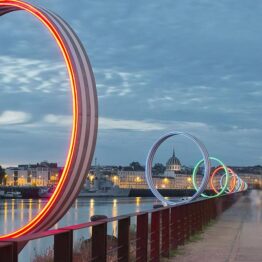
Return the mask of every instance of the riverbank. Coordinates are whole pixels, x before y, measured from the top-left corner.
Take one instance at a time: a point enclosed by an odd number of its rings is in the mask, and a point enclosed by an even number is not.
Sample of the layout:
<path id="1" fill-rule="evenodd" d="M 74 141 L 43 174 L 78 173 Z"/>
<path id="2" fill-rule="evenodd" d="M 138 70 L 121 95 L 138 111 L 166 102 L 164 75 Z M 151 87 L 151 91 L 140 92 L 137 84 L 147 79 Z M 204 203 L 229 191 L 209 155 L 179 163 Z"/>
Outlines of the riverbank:
<path id="1" fill-rule="evenodd" d="M 99 191 L 90 192 L 86 191 L 81 191 L 78 197 L 81 198 L 81 197 L 85 198 L 85 197 L 89 198 L 106 197 L 154 197 L 154 196 L 150 189 L 139 189 L 135 188 L 127 189 L 121 189 L 123 188 L 117 190 Z M 18 192 L 22 195 L 18 198 L 27 199 L 33 199 L 48 198 L 53 194 L 51 193 L 45 194 L 41 194 L 41 191 L 47 190 L 47 187 L 33 187 L 5 186 L 0 186 L 0 191 L 7 193 L 8 192 Z M 165 197 L 190 197 L 195 193 L 195 189 L 158 189 L 161 195 Z M 210 194 L 211 192 L 207 190 L 205 194 Z M 4 196 L 0 196 L 0 198 L 5 198 Z"/>

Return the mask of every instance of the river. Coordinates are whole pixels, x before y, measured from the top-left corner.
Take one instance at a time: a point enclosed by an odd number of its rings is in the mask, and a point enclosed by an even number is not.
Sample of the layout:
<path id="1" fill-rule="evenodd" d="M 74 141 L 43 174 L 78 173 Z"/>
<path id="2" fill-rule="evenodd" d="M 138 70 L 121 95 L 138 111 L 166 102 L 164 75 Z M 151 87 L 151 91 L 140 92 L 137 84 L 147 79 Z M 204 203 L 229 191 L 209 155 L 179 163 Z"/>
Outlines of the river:
<path id="1" fill-rule="evenodd" d="M 153 205 L 158 203 L 155 198 L 143 198 L 139 197 L 133 198 L 111 198 L 78 198 L 66 214 L 54 227 L 55 228 L 82 223 L 90 221 L 90 216 L 101 214 L 110 217 L 136 212 L 152 209 Z M 0 233 L 5 234 L 11 232 L 25 224 L 29 221 L 42 209 L 46 202 L 45 200 L 41 199 L 37 200 L 29 199 L 2 199 L 0 202 Z M 47 249 L 53 245 L 53 237 L 38 240 L 30 241 L 19 255 L 19 261 L 24 262 L 34 261 L 35 254 L 40 254 L 46 252 Z M 83 238 L 88 238 L 90 235 L 91 229 L 84 229 L 74 232 L 74 240 L 75 242 Z M 108 225 L 108 234 L 115 235 L 117 234 L 117 222 L 113 222 Z M 135 220 L 132 220 L 131 224 L 135 224 Z"/>

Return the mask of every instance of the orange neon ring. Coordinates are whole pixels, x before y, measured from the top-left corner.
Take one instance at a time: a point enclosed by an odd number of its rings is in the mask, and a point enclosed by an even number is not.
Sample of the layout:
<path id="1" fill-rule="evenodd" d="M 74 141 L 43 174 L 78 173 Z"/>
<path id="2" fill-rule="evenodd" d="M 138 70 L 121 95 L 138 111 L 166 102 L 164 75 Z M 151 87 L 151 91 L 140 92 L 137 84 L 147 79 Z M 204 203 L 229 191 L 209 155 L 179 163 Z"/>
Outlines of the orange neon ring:
<path id="1" fill-rule="evenodd" d="M 45 230 L 51 227 L 65 214 L 80 191 L 86 173 L 90 167 L 95 147 L 96 142 L 98 119 L 98 107 L 96 89 L 94 77 L 91 66 L 82 44 L 74 32 L 67 23 L 54 13 L 48 10 L 37 7 L 19 0 L 0 0 L 0 16 L 13 11 L 24 10 L 36 17 L 48 30 L 51 34 L 56 42 L 64 58 L 69 76 L 71 85 L 73 105 L 73 123 L 70 144 L 64 168 L 61 177 L 53 194 L 41 212 L 27 224 L 13 233 L 0 236 L 0 240 L 11 238 L 15 238 L 26 234 Z"/>
<path id="2" fill-rule="evenodd" d="M 220 166 L 216 168 L 213 172 L 210 178 L 210 185 L 212 189 L 215 193 L 218 193 L 218 191 L 215 187 L 213 181 L 214 177 L 217 173 L 219 171 L 223 169 L 223 168 L 224 167 Z M 227 169 L 229 172 L 230 173 L 233 175 L 234 173 L 232 169 L 227 167 Z M 233 190 L 235 188 L 236 182 L 236 177 L 234 176 L 235 178 L 233 186 Z M 230 193 L 232 192 L 231 190 Z"/>

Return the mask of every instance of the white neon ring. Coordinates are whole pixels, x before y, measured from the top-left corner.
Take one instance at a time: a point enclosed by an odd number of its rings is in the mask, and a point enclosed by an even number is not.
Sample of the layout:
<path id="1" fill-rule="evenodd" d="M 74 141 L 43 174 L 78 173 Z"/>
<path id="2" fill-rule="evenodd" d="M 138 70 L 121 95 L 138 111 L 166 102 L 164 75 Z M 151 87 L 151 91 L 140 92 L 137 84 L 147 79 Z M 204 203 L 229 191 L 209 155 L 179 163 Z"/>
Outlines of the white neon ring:
<path id="1" fill-rule="evenodd" d="M 209 181 L 211 163 L 210 165 L 209 155 L 207 150 L 203 143 L 195 137 L 188 133 L 182 132 L 172 131 L 160 137 L 153 145 L 149 151 L 146 161 L 145 175 L 148 186 L 156 198 L 165 206 L 172 205 L 172 206 L 190 202 L 194 200 L 201 195 L 201 193 L 205 190 L 207 185 Z M 180 135 L 185 137 L 189 139 L 196 144 L 200 151 L 204 160 L 205 169 L 203 178 L 200 186 L 194 195 L 190 198 L 186 200 L 178 202 L 169 201 L 162 196 L 155 187 L 154 184 L 152 177 L 152 165 L 155 154 L 160 145 L 166 140 L 171 137 L 176 135 Z"/>

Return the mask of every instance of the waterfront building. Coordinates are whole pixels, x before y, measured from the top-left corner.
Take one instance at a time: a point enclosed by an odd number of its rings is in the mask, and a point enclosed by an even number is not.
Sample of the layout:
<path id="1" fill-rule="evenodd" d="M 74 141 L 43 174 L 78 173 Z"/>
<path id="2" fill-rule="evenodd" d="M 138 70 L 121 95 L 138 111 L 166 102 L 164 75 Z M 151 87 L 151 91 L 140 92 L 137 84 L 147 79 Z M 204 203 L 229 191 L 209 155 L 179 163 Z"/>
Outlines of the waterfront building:
<path id="1" fill-rule="evenodd" d="M 178 174 L 181 173 L 181 165 L 180 160 L 176 157 L 174 148 L 173 150 L 173 154 L 168 160 L 166 164 L 166 168 L 164 174 L 165 177 L 175 177 L 177 173 Z"/>
<path id="2" fill-rule="evenodd" d="M 18 167 L 12 167 L 6 168 L 6 173 L 5 177 L 4 182 L 3 184 L 7 186 L 50 186 L 56 184 L 59 178 L 59 174 L 61 173 L 61 168 L 58 167 L 57 163 L 56 163 L 40 162 L 42 163 L 32 164 L 18 165 Z"/>
<path id="3" fill-rule="evenodd" d="M 166 163 L 166 167 L 164 173 L 157 175 L 153 175 L 153 179 L 155 186 L 159 189 L 192 189 L 193 187 L 191 175 L 183 172 L 181 163 L 179 159 L 175 156 L 175 151 L 174 149 L 172 155 Z M 148 187 L 145 178 L 145 171 L 121 170 L 120 169 L 114 177 L 113 176 L 112 182 L 120 188 L 126 188 L 130 189 L 134 188 L 141 189 L 147 189 Z M 201 180 L 201 176 L 196 179 Z"/>
<path id="4" fill-rule="evenodd" d="M 238 173 L 239 177 L 245 181 L 248 185 L 249 189 L 253 189 L 251 188 L 258 189 L 262 189 L 262 174 L 245 173 Z"/>
<path id="5" fill-rule="evenodd" d="M 148 187 L 145 178 L 145 172 L 143 171 L 124 171 L 120 170 L 117 174 L 111 178 L 113 183 L 121 188 L 132 189 L 148 189 Z M 175 177 L 166 176 L 162 175 L 158 176 L 153 176 L 153 180 L 156 187 L 156 188 L 161 189 L 192 189 L 193 187 L 191 175 L 185 174 L 180 174 Z"/>

